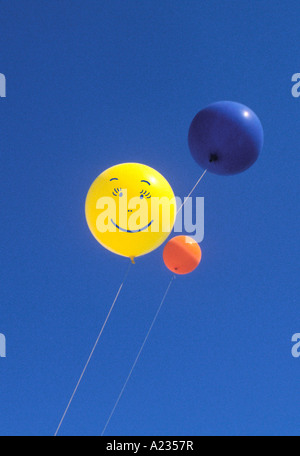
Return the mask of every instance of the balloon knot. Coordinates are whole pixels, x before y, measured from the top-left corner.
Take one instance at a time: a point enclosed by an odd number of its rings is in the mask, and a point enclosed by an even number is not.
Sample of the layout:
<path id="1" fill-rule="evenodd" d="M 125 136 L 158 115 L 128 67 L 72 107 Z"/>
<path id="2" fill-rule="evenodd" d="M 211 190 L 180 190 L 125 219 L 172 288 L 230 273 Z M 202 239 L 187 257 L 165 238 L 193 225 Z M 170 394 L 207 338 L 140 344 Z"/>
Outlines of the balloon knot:
<path id="1" fill-rule="evenodd" d="M 209 158 L 209 162 L 211 163 L 217 161 L 218 159 L 218 155 L 215 153 L 211 153 Z"/>
<path id="2" fill-rule="evenodd" d="M 131 258 L 130 256 L 130 259 L 132 263 L 132 264 L 136 264 L 135 263 L 133 255 Z"/>

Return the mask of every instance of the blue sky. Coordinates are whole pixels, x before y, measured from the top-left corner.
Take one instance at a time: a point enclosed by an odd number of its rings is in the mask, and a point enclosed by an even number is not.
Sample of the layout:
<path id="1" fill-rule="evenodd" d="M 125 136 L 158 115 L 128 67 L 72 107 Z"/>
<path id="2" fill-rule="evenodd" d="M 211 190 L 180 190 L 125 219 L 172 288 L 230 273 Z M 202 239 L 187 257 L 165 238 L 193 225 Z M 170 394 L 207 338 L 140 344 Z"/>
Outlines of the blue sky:
<path id="1" fill-rule="evenodd" d="M 298 435 L 300 426 L 299 399 L 300 360 L 291 356 L 291 336 L 300 330 L 299 305 L 299 247 L 298 228 L 300 99 L 291 97 L 291 75 L 299 71 L 299 2 L 261 1 L 135 0 L 38 2 L 30 0 L 1 1 L 0 70 L 7 79 L 7 97 L 0 99 L 1 133 L 1 202 L 2 280 L 0 306 L 0 331 L 7 339 L 7 358 L 0 358 L 0 435 L 53 435 L 65 407 L 126 270 L 128 260 L 106 251 L 92 238 L 84 218 L 84 200 L 90 184 L 105 168 L 121 162 L 136 161 L 154 167 L 167 178 L 177 196 L 185 197 L 202 172 L 188 152 L 187 133 L 192 118 L 203 107 L 217 100 L 232 100 L 246 104 L 260 116 L 265 135 L 264 151 L 254 166 L 242 174 L 229 177 L 206 174 L 194 196 L 205 196 L 205 236 L 201 246 L 204 258 L 195 273 L 176 279 L 121 401 L 107 429 L 106 435 Z M 111 410 L 171 277 L 162 260 L 162 247 L 138 260 L 131 271 L 90 365 L 62 427 L 60 435 L 99 435 Z"/>

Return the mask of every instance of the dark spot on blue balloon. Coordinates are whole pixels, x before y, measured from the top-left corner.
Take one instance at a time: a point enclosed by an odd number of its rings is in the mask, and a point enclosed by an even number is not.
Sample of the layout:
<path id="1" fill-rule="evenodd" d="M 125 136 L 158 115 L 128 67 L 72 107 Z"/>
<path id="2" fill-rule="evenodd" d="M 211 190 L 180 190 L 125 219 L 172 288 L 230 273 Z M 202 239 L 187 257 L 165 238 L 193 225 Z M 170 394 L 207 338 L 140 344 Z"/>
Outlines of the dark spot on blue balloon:
<path id="1" fill-rule="evenodd" d="M 210 153 L 209 162 L 212 163 L 217 161 L 218 159 L 218 155 L 215 153 Z"/>
<path id="2" fill-rule="evenodd" d="M 144 195 L 140 195 L 140 199 L 143 199 L 144 197 Z"/>

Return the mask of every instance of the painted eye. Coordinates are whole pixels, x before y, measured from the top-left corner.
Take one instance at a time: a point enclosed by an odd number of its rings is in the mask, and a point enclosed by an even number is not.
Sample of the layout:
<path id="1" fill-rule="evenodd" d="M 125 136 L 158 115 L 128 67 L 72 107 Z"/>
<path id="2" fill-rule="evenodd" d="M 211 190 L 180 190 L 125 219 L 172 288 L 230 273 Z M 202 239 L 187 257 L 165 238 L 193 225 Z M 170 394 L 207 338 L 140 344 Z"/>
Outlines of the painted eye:
<path id="1" fill-rule="evenodd" d="M 150 192 L 149 192 L 142 190 L 140 193 L 140 199 L 147 198 L 147 199 L 151 198 L 151 196 Z"/>
<path id="2" fill-rule="evenodd" d="M 122 197 L 123 195 L 122 189 L 120 188 L 114 188 L 113 192 L 111 193 L 115 196 L 117 196 Z"/>

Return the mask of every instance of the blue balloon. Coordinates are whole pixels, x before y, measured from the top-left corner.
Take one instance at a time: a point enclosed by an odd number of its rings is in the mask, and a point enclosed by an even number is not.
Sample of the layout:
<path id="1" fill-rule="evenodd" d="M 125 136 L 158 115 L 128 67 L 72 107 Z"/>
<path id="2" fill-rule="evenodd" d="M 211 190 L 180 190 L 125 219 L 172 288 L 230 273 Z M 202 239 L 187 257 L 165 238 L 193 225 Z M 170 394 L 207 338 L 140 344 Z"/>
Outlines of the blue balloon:
<path id="1" fill-rule="evenodd" d="M 242 172 L 249 168 L 257 159 L 263 145 L 263 129 L 260 121 L 256 114 L 248 107 L 239 103 L 228 101 L 222 101 L 211 104 L 199 112 L 194 118 L 190 126 L 188 136 L 188 142 L 191 153 L 196 162 L 202 167 L 213 173 L 223 175 L 229 175 Z"/>

